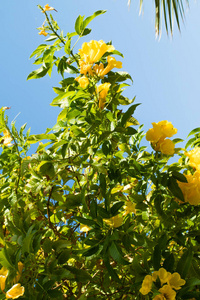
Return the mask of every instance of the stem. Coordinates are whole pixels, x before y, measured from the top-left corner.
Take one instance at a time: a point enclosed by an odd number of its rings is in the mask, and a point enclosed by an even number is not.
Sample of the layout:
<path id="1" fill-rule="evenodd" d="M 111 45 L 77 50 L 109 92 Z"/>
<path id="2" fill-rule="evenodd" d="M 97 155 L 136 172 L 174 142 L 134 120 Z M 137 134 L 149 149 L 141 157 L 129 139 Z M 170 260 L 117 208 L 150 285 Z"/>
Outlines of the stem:
<path id="1" fill-rule="evenodd" d="M 54 29 L 52 25 L 46 12 L 44 11 L 46 18 L 46 19 L 48 23 L 48 24 L 53 32 L 65 46 L 65 42 Z"/>
<path id="2" fill-rule="evenodd" d="M 17 185 L 15 191 L 17 196 L 18 191 L 19 183 L 21 176 L 21 158 L 20 153 L 17 142 L 16 141 L 16 140 L 11 131 L 7 125 L 6 123 L 6 128 L 8 131 L 13 140 L 16 147 L 17 152 L 18 156 L 19 166 L 19 174 L 17 182 Z"/>

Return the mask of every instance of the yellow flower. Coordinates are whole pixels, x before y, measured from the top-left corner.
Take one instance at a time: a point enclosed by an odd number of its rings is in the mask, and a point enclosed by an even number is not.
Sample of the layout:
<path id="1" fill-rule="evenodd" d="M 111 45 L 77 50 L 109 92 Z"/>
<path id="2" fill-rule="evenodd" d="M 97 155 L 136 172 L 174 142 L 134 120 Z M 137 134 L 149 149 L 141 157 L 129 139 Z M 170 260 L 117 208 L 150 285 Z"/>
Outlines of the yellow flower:
<path id="1" fill-rule="evenodd" d="M 100 65 L 96 64 L 94 65 L 93 70 L 96 74 L 97 76 L 101 77 L 101 73 L 103 72 L 104 68 L 104 67 L 103 63 L 98 64 Z"/>
<path id="2" fill-rule="evenodd" d="M 109 83 L 102 83 L 104 84 L 100 84 L 97 88 L 97 92 L 99 96 L 99 108 L 102 109 L 104 108 L 106 102 L 106 98 L 109 88 L 111 84 Z"/>
<path id="3" fill-rule="evenodd" d="M 152 146 L 155 151 L 160 151 L 164 154 L 169 155 L 173 155 L 174 153 L 174 145 L 172 141 L 168 139 L 166 139 L 166 137 L 170 137 L 177 133 L 177 129 L 173 127 L 172 123 L 165 120 L 157 123 L 153 122 L 153 124 L 152 122 L 153 128 L 149 129 L 146 134 L 146 139 L 152 143 Z"/>
<path id="4" fill-rule="evenodd" d="M 93 76 L 92 65 L 84 62 L 83 60 L 79 60 L 80 72 L 80 74 L 82 74 L 86 75 L 88 73 L 92 76 Z"/>
<path id="5" fill-rule="evenodd" d="M 37 34 L 47 36 L 49 34 L 43 29 Z"/>
<path id="6" fill-rule="evenodd" d="M 4 291 L 5 287 L 5 283 L 9 272 L 7 268 L 3 267 L 0 269 L 0 286 L 2 291 Z"/>
<path id="7" fill-rule="evenodd" d="M 164 268 L 161 268 L 157 271 L 153 272 L 152 276 L 152 280 L 155 281 L 156 281 L 157 277 L 159 277 L 161 284 L 162 286 L 165 283 L 167 283 L 168 279 L 171 274 L 171 273 L 166 271 Z"/>
<path id="8" fill-rule="evenodd" d="M 163 295 L 159 294 L 161 295 L 157 295 L 152 299 L 155 300 L 166 300 L 166 299 Z"/>
<path id="9" fill-rule="evenodd" d="M 187 183 L 178 181 L 178 184 L 183 194 L 185 202 L 189 202 L 192 205 L 196 205 L 200 204 L 200 173 L 196 171 L 193 175 L 191 174 L 184 174 L 187 180 Z"/>
<path id="10" fill-rule="evenodd" d="M 179 273 L 176 272 L 172 274 L 168 277 L 168 283 L 171 287 L 172 288 L 177 290 L 181 289 L 182 284 L 183 285 L 185 285 L 186 281 L 183 279 L 181 279 L 181 277 Z"/>
<path id="11" fill-rule="evenodd" d="M 175 300 L 176 298 L 175 299 L 176 295 L 176 292 L 168 285 L 164 285 L 163 287 L 159 289 L 159 291 L 161 294 L 162 295 L 158 295 L 153 298 L 153 300 Z"/>
<path id="12" fill-rule="evenodd" d="M 189 164 L 190 166 L 196 168 L 199 172 L 200 170 L 200 147 L 197 147 L 192 150 L 186 153 L 186 156 L 190 157 L 189 158 Z"/>
<path id="13" fill-rule="evenodd" d="M 74 79 L 79 83 L 79 84 L 83 89 L 84 87 L 84 89 L 88 86 L 89 82 L 88 78 L 85 76 L 80 77 L 80 76 Z"/>
<path id="14" fill-rule="evenodd" d="M 104 41 L 100 40 L 100 41 L 91 40 L 90 42 L 86 43 L 86 42 L 82 44 L 82 49 L 79 50 L 79 54 L 81 58 L 81 60 L 83 60 L 86 62 L 84 63 L 92 64 L 96 62 L 107 52 L 111 52 L 115 50 L 115 48 L 111 45 L 107 45 Z"/>
<path id="15" fill-rule="evenodd" d="M 3 144 L 7 146 L 11 146 L 12 144 L 11 145 L 12 138 L 8 130 L 6 128 L 3 132 L 3 136 L 4 134 L 3 139 Z"/>
<path id="16" fill-rule="evenodd" d="M 175 146 L 173 142 L 174 141 L 172 141 L 169 139 L 163 139 L 165 140 L 161 142 L 160 145 L 160 149 L 161 153 L 168 155 L 174 155 L 175 150 L 174 152 L 174 150 Z"/>
<path id="17" fill-rule="evenodd" d="M 107 59 L 108 64 L 105 69 L 100 72 L 100 77 L 103 77 L 114 68 L 122 68 L 122 62 L 118 61 L 116 61 L 116 59 L 114 57 L 108 56 Z"/>
<path id="18" fill-rule="evenodd" d="M 139 290 L 142 295 L 146 295 L 151 291 L 152 285 L 152 276 L 148 275 L 146 275 L 142 283 L 142 287 L 139 289 L 141 290 Z"/>
<path id="19" fill-rule="evenodd" d="M 80 231 L 83 232 L 87 232 L 92 229 L 88 226 L 83 224 L 81 224 L 80 227 Z"/>
<path id="20" fill-rule="evenodd" d="M 173 127 L 172 123 L 167 121 L 168 120 L 163 120 L 165 121 L 161 121 L 157 123 L 161 128 L 162 133 L 164 137 L 171 137 L 175 134 L 177 133 L 177 129 Z"/>
<path id="21" fill-rule="evenodd" d="M 149 129 L 146 134 L 146 138 L 148 141 L 156 143 L 159 139 L 168 137 L 172 137 L 173 135 L 177 133 L 177 129 L 173 127 L 172 123 L 165 120 L 157 123 L 153 122 L 153 124 L 152 122 L 153 128 Z"/>
<path id="22" fill-rule="evenodd" d="M 124 206 L 125 211 L 124 215 L 126 215 L 130 213 L 132 213 L 136 214 L 136 209 L 135 208 L 136 204 L 129 201 L 127 201 L 125 207 Z"/>
<path id="23" fill-rule="evenodd" d="M 108 219 L 104 219 L 104 222 L 110 226 L 116 228 L 121 226 L 123 222 L 123 217 L 122 217 L 118 215 L 114 216 Z"/>
<path id="24" fill-rule="evenodd" d="M 22 262 L 18 262 L 18 271 L 16 276 L 13 281 L 15 283 L 17 283 L 19 280 L 22 274 L 23 268 L 24 268 L 24 264 Z"/>
<path id="25" fill-rule="evenodd" d="M 24 287 L 20 285 L 22 284 L 18 283 L 14 285 L 13 285 L 11 289 L 6 292 L 6 298 L 9 299 L 16 299 L 21 296 L 23 296 L 24 292 Z"/>
<path id="26" fill-rule="evenodd" d="M 43 9 L 43 13 L 47 11 L 50 11 L 55 10 L 56 11 L 54 8 L 49 6 L 49 4 L 46 4 Z"/>
<path id="27" fill-rule="evenodd" d="M 146 134 L 146 140 L 151 142 L 153 143 L 157 143 L 162 136 L 161 128 L 158 126 L 154 125 L 154 127 L 149 129 Z"/>

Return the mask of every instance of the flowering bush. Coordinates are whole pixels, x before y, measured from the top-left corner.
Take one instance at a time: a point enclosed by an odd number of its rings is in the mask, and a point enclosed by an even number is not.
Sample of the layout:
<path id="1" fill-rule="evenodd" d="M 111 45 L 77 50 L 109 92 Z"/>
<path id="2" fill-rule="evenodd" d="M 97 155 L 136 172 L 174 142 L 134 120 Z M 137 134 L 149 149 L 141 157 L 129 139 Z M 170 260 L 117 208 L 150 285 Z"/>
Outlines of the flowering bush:
<path id="1" fill-rule="evenodd" d="M 75 32 L 64 34 L 49 11 L 54 13 L 55 9 L 48 5 L 39 7 L 46 17 L 45 21 L 39 29 L 41 35 L 48 36 L 47 40 L 35 50 L 31 56 L 36 58 L 36 65 L 41 64 L 40 68 L 30 73 L 28 79 L 40 78 L 51 73 L 54 67 L 62 78 L 59 87 L 53 87 L 56 95 L 51 104 L 61 109 L 54 127 L 39 135 L 30 135 L 30 131 L 25 131 L 25 126 L 17 130 L 14 123 L 9 124 L 6 114 L 8 107 L 1 107 L 0 112 L 1 151 L 0 156 L 0 221 L 0 282 L 1 290 L 0 299 L 25 299 L 29 300 L 52 299 L 152 299 L 156 300 L 189 299 L 199 299 L 200 273 L 200 252 L 199 181 L 199 148 L 200 128 L 193 130 L 185 148 L 177 148 L 176 144 L 183 140 L 170 138 L 178 132 L 172 123 L 166 120 L 152 123 L 153 127 L 144 133 L 141 126 L 133 116 L 138 104 L 123 95 L 124 88 L 128 86 L 126 80 L 132 81 L 131 76 L 122 69 L 122 62 L 113 56 L 124 56 L 109 43 L 92 40 L 84 43 L 75 51 L 77 43 L 83 36 L 87 37 L 91 30 L 87 27 L 90 22 L 106 11 L 98 11 L 86 18 L 79 16 L 75 23 Z M 36 153 L 30 154 L 33 143 L 39 143 Z M 143 145 L 144 136 L 151 144 L 152 148 Z M 64 51 L 65 55 L 58 56 L 59 50 Z M 174 163 L 168 161 L 174 153 Z M 127 109 L 121 109 L 120 105 L 128 105 Z M 189 147 L 194 150 L 185 151 Z"/>

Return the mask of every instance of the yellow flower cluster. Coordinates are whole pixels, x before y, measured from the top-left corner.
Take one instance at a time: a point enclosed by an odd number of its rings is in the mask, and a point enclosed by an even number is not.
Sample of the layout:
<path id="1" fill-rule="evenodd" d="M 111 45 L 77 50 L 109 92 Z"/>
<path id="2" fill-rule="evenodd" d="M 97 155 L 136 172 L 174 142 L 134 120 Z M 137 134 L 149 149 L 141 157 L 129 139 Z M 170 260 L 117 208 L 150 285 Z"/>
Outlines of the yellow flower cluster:
<path id="1" fill-rule="evenodd" d="M 118 215 L 117 215 L 115 216 L 114 216 L 108 219 L 104 219 L 104 222 L 108 225 L 115 228 L 120 227 L 123 223 L 123 217 Z"/>
<path id="2" fill-rule="evenodd" d="M 5 290 L 5 286 L 6 280 L 8 276 L 9 272 L 7 268 L 3 267 L 0 270 L 0 287 L 2 291 L 3 292 L 6 294 L 6 299 L 16 299 L 23 295 L 25 290 L 23 286 L 19 283 L 14 284 L 6 293 L 3 291 Z M 20 262 L 18 264 L 18 271 L 16 276 L 14 279 L 14 283 L 18 281 L 20 279 L 24 265 Z"/>
<path id="3" fill-rule="evenodd" d="M 173 127 L 172 123 L 165 120 L 164 120 L 157 123 L 154 122 L 152 123 L 153 127 L 147 131 L 146 136 L 147 141 L 150 141 L 154 150 L 162 152 L 164 154 L 169 155 L 173 155 L 174 153 L 174 144 L 170 139 L 166 139 L 167 137 L 171 137 L 175 134 L 177 133 L 177 129 Z"/>
<path id="4" fill-rule="evenodd" d="M 46 4 L 44 7 L 42 12 L 45 13 L 43 12 L 55 10 L 56 11 L 54 8 L 49 6 L 49 4 Z"/>
<path id="5" fill-rule="evenodd" d="M 142 286 L 140 290 L 141 295 L 146 295 L 151 292 L 152 288 L 153 282 L 156 282 L 157 278 L 159 278 L 161 284 L 161 288 L 158 290 L 160 294 L 155 296 L 152 300 L 175 300 L 176 295 L 176 291 L 174 290 L 178 290 L 182 288 L 180 287 L 185 284 L 185 280 L 180 278 L 180 274 L 176 272 L 172 274 L 171 273 L 166 271 L 164 268 L 160 268 L 158 271 L 154 271 L 152 275 L 146 275 L 143 281 Z"/>
<path id="6" fill-rule="evenodd" d="M 37 34 L 47 36 L 49 34 L 43 29 Z"/>
<path id="7" fill-rule="evenodd" d="M 107 58 L 107 65 L 104 69 L 104 65 L 102 63 L 93 65 L 95 64 L 94 63 L 98 62 L 106 52 L 111 52 L 115 50 L 115 49 L 112 45 L 108 45 L 103 41 L 102 40 L 98 41 L 92 40 L 93 41 L 83 43 L 82 47 L 79 51 L 80 58 L 79 62 L 80 70 L 80 74 L 82 74 L 85 76 L 74 79 L 77 80 L 82 88 L 86 88 L 89 83 L 89 81 L 87 77 L 86 76 L 88 74 L 91 76 L 97 75 L 98 77 L 102 78 L 109 72 L 114 68 L 122 68 L 122 63 L 118 61 L 113 57 L 109 56 Z"/>
<path id="8" fill-rule="evenodd" d="M 3 144 L 6 146 L 12 146 L 11 142 L 12 140 L 12 138 L 9 131 L 6 129 L 3 131 Z"/>
<path id="9" fill-rule="evenodd" d="M 102 109 L 104 108 L 106 101 L 106 97 L 111 84 L 109 83 L 102 83 L 104 84 L 100 84 L 97 88 L 97 93 L 99 100 L 99 108 Z"/>
<path id="10" fill-rule="evenodd" d="M 192 205 L 196 205 L 200 204 L 200 174 L 197 170 L 193 175 L 191 174 L 184 174 L 187 180 L 187 183 L 178 181 L 178 184 L 183 194 L 185 202 L 187 202 L 191 204 Z"/>
<path id="11" fill-rule="evenodd" d="M 190 157 L 189 158 L 189 165 L 194 168 L 198 171 L 200 171 L 200 147 L 197 147 L 192 150 L 186 153 L 186 156 Z"/>
<path id="12" fill-rule="evenodd" d="M 184 200 L 192 205 L 199 205 L 200 203 L 200 147 L 197 147 L 192 150 L 184 154 L 189 157 L 189 165 L 195 169 L 195 170 L 194 174 L 188 173 L 189 174 L 184 174 L 187 180 L 187 183 L 181 182 L 178 181 L 178 184 L 184 196 Z"/>

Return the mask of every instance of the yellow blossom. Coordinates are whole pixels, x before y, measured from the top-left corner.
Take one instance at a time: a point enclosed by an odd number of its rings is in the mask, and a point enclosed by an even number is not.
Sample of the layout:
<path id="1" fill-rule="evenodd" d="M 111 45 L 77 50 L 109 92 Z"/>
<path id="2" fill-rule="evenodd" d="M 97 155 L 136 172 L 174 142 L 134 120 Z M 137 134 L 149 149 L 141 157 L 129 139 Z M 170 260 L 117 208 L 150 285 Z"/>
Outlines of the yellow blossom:
<path id="1" fill-rule="evenodd" d="M 43 9 L 43 13 L 47 11 L 50 11 L 55 10 L 56 11 L 54 8 L 49 6 L 49 4 L 46 4 Z"/>
<path id="2" fill-rule="evenodd" d="M 171 273 L 166 271 L 164 268 L 161 268 L 157 271 L 153 272 L 152 277 L 153 281 L 157 281 L 156 280 L 158 276 L 159 278 L 162 286 L 165 283 L 167 283 L 168 279 L 171 274 Z"/>
<path id="3" fill-rule="evenodd" d="M 74 79 L 79 83 L 79 84 L 83 89 L 84 87 L 84 89 L 88 86 L 89 82 L 88 78 L 85 76 L 80 77 L 80 76 Z"/>
<path id="4" fill-rule="evenodd" d="M 168 285 L 164 285 L 163 287 L 159 289 L 159 291 L 161 294 L 162 295 L 158 295 L 153 298 L 153 300 L 175 300 L 176 298 L 176 292 Z"/>
<path id="5" fill-rule="evenodd" d="M 123 217 L 122 217 L 118 215 L 114 216 L 108 219 L 104 219 L 104 222 L 110 226 L 116 228 L 122 225 L 123 221 Z"/>
<path id="6" fill-rule="evenodd" d="M 100 65 L 96 64 L 94 65 L 93 70 L 94 71 L 96 75 L 100 77 L 103 70 L 104 70 L 104 66 L 103 63 L 98 64 Z"/>
<path id="7" fill-rule="evenodd" d="M 163 139 L 165 140 L 161 142 L 159 146 L 160 146 L 160 149 L 161 153 L 168 155 L 174 155 L 175 150 L 174 152 L 174 150 L 175 146 L 173 142 L 174 141 L 172 141 L 169 139 Z"/>
<path id="8" fill-rule="evenodd" d="M 9 131 L 6 129 L 3 131 L 3 136 L 4 134 L 3 139 L 3 144 L 7 146 L 11 146 L 12 144 L 11 145 L 12 138 Z"/>
<path id="9" fill-rule="evenodd" d="M 11 289 L 6 292 L 6 298 L 9 299 L 16 299 L 21 296 L 23 296 L 24 292 L 24 287 L 20 285 L 22 284 L 18 283 L 14 285 L 13 285 Z"/>
<path id="10" fill-rule="evenodd" d="M 153 128 L 149 129 L 146 134 L 146 138 L 148 141 L 156 143 L 159 139 L 168 137 L 172 137 L 173 135 L 177 133 L 177 129 L 173 127 L 172 123 L 165 120 L 157 123 L 153 122 L 153 124 L 152 122 Z"/>
<path id="11" fill-rule="evenodd" d="M 3 267 L 0 269 L 0 286 L 2 291 L 4 291 L 5 287 L 5 283 L 9 272 L 7 268 Z"/>
<path id="12" fill-rule="evenodd" d="M 189 164 L 190 166 L 195 168 L 196 170 L 200 171 L 200 147 L 197 147 L 192 150 L 186 153 L 186 156 L 190 157 L 189 158 Z"/>
<path id="13" fill-rule="evenodd" d="M 101 58 L 106 52 L 110 52 L 114 51 L 115 48 L 111 45 L 107 45 L 104 41 L 100 40 L 100 41 L 91 40 L 90 42 L 86 43 L 86 42 L 82 44 L 82 49 L 79 50 L 79 54 L 81 58 L 81 60 L 83 60 L 86 62 L 84 63 L 92 64 L 96 62 L 101 59 Z"/>
<path id="14" fill-rule="evenodd" d="M 22 262 L 18 262 L 18 269 L 16 277 L 14 278 L 13 282 L 16 283 L 18 282 L 22 274 L 23 268 L 24 268 L 24 264 Z"/>
<path id="15" fill-rule="evenodd" d="M 146 140 L 151 142 L 153 143 L 157 143 L 162 136 L 161 128 L 158 126 L 154 126 L 154 127 L 149 129 L 146 134 Z"/>
<path id="16" fill-rule="evenodd" d="M 122 62 L 118 61 L 116 61 L 116 59 L 114 57 L 108 56 L 107 59 L 108 64 L 105 69 L 100 72 L 100 77 L 103 77 L 114 68 L 122 68 Z"/>
<path id="17" fill-rule="evenodd" d="M 47 36 L 49 34 L 43 29 L 37 34 Z"/>
<path id="18" fill-rule="evenodd" d="M 148 275 L 146 275 L 142 283 L 142 287 L 139 289 L 141 290 L 139 290 L 142 295 L 146 295 L 151 291 L 152 285 L 152 276 Z"/>
<path id="19" fill-rule="evenodd" d="M 86 63 L 82 60 L 79 60 L 80 72 L 80 74 L 82 74 L 86 75 L 88 73 L 92 76 L 93 76 L 92 65 L 88 63 Z"/>
<path id="20" fill-rule="evenodd" d="M 97 92 L 99 96 L 99 108 L 102 109 L 104 108 L 106 102 L 106 98 L 109 88 L 111 84 L 106 82 L 107 83 L 100 84 L 97 88 Z"/>
<path id="21" fill-rule="evenodd" d="M 174 153 L 174 145 L 172 141 L 168 139 L 165 138 L 167 137 L 171 137 L 175 134 L 177 133 L 177 129 L 173 127 L 172 123 L 165 120 L 157 123 L 154 122 L 152 123 L 153 127 L 148 130 L 146 134 L 146 139 L 152 143 L 152 147 L 153 147 L 155 151 L 159 151 L 167 155 L 173 155 Z"/>
<path id="22" fill-rule="evenodd" d="M 182 284 L 183 285 L 185 285 L 186 281 L 183 279 L 181 279 L 181 277 L 179 273 L 176 272 L 172 274 L 168 277 L 168 283 L 171 287 L 172 288 L 177 290 L 181 289 Z"/>
<path id="23" fill-rule="evenodd" d="M 189 202 L 192 205 L 196 205 L 200 204 L 200 173 L 196 171 L 193 175 L 191 174 L 184 174 L 187 180 L 187 183 L 178 181 L 178 184 L 183 194 L 185 202 Z"/>
<path id="24" fill-rule="evenodd" d="M 92 229 L 88 226 L 83 224 L 81 224 L 80 227 L 80 231 L 83 232 L 87 232 Z"/>
<path id="25" fill-rule="evenodd" d="M 129 201 L 127 201 L 125 207 L 124 206 L 125 211 L 124 215 L 126 215 L 130 213 L 134 213 L 135 214 L 136 213 L 136 209 L 135 208 L 136 204 Z"/>

